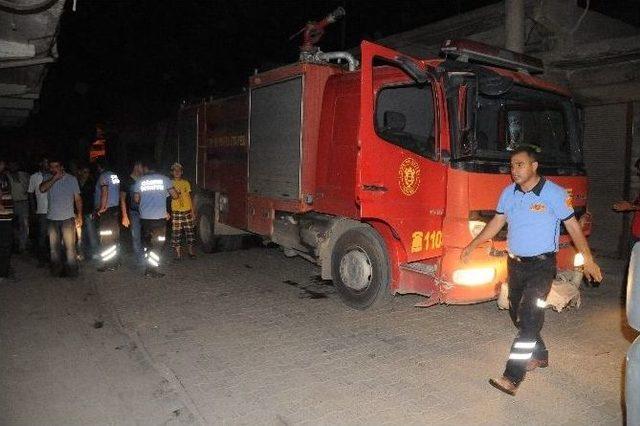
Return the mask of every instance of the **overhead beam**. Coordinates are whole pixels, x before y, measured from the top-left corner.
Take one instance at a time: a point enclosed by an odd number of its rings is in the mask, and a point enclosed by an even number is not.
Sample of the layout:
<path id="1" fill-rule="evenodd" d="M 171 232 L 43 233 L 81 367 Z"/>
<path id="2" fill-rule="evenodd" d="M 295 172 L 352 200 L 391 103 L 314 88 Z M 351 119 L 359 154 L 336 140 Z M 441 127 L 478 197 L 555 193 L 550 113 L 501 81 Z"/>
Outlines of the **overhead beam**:
<path id="1" fill-rule="evenodd" d="M 48 57 L 41 58 L 37 58 L 21 60 L 0 60 L 0 69 L 14 68 L 32 66 L 36 65 L 40 65 L 54 62 L 56 58 Z"/>
<path id="2" fill-rule="evenodd" d="M 15 109 L 22 109 L 29 110 L 33 109 L 34 105 L 34 100 L 30 99 L 25 99 L 6 97 L 0 97 L 0 108 Z"/>
<path id="3" fill-rule="evenodd" d="M 27 85 L 14 84 L 10 84 L 0 83 L 0 96 L 14 96 L 27 94 L 26 93 L 28 89 Z"/>
<path id="4" fill-rule="evenodd" d="M 0 108 L 0 119 L 7 117 L 14 118 L 26 118 L 30 115 L 30 110 L 24 109 L 6 109 Z"/>
<path id="5" fill-rule="evenodd" d="M 25 124 L 26 122 L 26 118 L 18 117 L 4 117 L 0 116 L 0 127 L 19 127 Z"/>
<path id="6" fill-rule="evenodd" d="M 5 59 L 20 59 L 33 58 L 36 52 L 35 45 L 27 43 L 23 43 L 0 39 L 0 58 Z"/>
<path id="7" fill-rule="evenodd" d="M 11 96 L 12 98 L 25 99 L 39 99 L 40 95 L 39 93 L 35 93 L 31 92 L 32 93 L 24 93 L 19 95 Z"/>

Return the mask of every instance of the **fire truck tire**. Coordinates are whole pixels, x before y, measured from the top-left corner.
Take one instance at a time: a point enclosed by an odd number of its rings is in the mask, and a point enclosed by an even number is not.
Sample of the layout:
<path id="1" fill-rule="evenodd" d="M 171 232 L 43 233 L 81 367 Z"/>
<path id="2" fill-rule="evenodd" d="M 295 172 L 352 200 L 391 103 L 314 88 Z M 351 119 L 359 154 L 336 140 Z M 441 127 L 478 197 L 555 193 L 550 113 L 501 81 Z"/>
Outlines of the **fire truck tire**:
<path id="1" fill-rule="evenodd" d="M 197 234 L 199 244 L 203 252 L 208 253 L 213 253 L 217 247 L 217 239 L 214 233 L 213 212 L 213 206 L 206 204 L 198 209 Z"/>
<path id="2" fill-rule="evenodd" d="M 335 288 L 340 297 L 345 304 L 355 309 L 363 310 L 372 307 L 381 306 L 389 302 L 392 298 L 389 288 L 391 277 L 389 261 L 384 242 L 380 236 L 374 229 L 362 227 L 348 230 L 338 238 L 332 253 L 332 274 Z"/>

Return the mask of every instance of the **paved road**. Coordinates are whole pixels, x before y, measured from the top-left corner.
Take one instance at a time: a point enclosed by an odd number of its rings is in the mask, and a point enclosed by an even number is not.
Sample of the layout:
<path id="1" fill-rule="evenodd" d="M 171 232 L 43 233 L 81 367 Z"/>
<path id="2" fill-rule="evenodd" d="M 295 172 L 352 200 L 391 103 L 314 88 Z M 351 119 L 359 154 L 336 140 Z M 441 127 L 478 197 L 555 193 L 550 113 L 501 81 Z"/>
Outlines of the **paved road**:
<path id="1" fill-rule="evenodd" d="M 545 336 L 551 352 L 550 368 L 531 373 L 515 399 L 493 390 L 486 380 L 501 371 L 514 333 L 507 314 L 492 303 L 458 307 L 413 308 L 416 296 L 397 297 L 389 307 L 376 311 L 352 311 L 343 306 L 331 286 L 317 279 L 317 268 L 301 259 L 286 259 L 277 249 L 255 249 L 210 255 L 173 264 L 164 279 L 149 281 L 125 266 L 115 273 L 100 274 L 87 265 L 78 280 L 51 279 L 26 258 L 15 261 L 21 282 L 0 284 L 0 425 L 143 424 L 429 424 L 440 425 L 489 424 L 493 425 L 588 424 L 622 425 L 621 396 L 624 352 L 635 334 L 625 326 L 620 299 L 622 275 L 620 263 L 608 263 L 609 277 L 603 287 L 583 291 L 583 309 L 547 314 Z"/>

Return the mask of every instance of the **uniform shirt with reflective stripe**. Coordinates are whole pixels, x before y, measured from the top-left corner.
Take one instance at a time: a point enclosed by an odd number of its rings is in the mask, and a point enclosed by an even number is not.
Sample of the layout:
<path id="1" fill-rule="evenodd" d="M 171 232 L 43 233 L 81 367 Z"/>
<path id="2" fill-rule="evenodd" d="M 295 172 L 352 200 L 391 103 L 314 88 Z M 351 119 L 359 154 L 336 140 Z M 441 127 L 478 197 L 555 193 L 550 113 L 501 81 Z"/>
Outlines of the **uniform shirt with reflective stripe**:
<path id="1" fill-rule="evenodd" d="M 504 189 L 499 200 L 496 212 L 505 215 L 508 226 L 507 242 L 509 251 L 517 256 L 534 256 L 550 252 L 557 252 L 559 248 L 559 239 L 560 223 L 574 216 L 570 195 L 560 186 L 541 177 L 537 185 L 528 192 L 523 192 L 519 185 L 511 184 Z"/>
<path id="2" fill-rule="evenodd" d="M 168 190 L 173 187 L 171 180 L 166 176 L 156 173 L 145 175 L 136 182 L 134 186 L 134 192 L 140 194 L 140 202 L 139 206 L 140 216 L 143 219 L 162 219 L 166 217 L 167 198 L 169 194 Z"/>
<path id="3" fill-rule="evenodd" d="M 102 186 L 107 186 L 108 190 L 107 208 L 115 207 L 119 205 L 119 193 L 120 181 L 117 175 L 110 171 L 105 171 L 100 174 L 96 183 L 94 197 L 94 204 L 96 209 L 101 209 L 101 196 Z"/>

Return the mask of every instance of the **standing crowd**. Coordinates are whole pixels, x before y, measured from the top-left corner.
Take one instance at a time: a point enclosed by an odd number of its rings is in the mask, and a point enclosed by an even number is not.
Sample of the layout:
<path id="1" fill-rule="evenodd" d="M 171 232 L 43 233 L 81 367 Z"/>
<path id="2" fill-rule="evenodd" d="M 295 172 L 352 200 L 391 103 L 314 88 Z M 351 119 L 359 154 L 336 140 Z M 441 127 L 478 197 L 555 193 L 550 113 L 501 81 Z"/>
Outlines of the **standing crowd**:
<path id="1" fill-rule="evenodd" d="M 98 158 L 93 165 L 83 165 L 68 172 L 60 159 L 43 158 L 38 162 L 38 171 L 30 175 L 21 170 L 17 162 L 6 162 L 0 159 L 0 280 L 16 279 L 11 263 L 12 254 L 24 254 L 31 247 L 39 268 L 48 266 L 53 277 L 78 277 L 80 262 L 94 260 L 99 263 L 97 270 L 101 272 L 113 271 L 119 267 L 124 247 L 120 244 L 121 227 L 129 231 L 132 252 L 137 265 L 144 267 L 144 276 L 157 278 L 164 276 L 159 270 L 166 237 L 167 222 L 171 221 L 172 244 L 176 260 L 183 259 L 183 238 L 189 258 L 195 258 L 195 214 L 190 183 L 183 178 L 183 167 L 177 162 L 171 166 L 172 180 L 158 172 L 151 162 L 135 161 L 128 175 L 121 177 L 109 167 L 104 158 Z"/>

